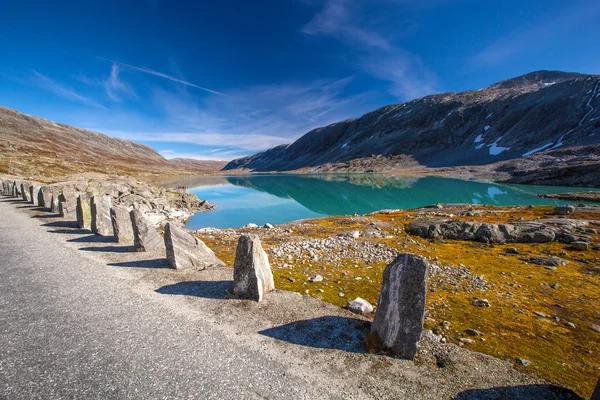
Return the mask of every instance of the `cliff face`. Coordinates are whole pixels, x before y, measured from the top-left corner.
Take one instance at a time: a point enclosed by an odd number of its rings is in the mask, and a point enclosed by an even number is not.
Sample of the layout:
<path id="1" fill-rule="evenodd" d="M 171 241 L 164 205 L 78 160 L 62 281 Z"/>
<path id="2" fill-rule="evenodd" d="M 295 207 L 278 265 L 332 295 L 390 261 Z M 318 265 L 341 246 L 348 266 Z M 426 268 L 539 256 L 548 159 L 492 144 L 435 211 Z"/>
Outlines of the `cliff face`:
<path id="1" fill-rule="evenodd" d="M 587 75 L 554 71 L 540 71 L 497 83 L 480 90 L 432 95 L 406 103 L 386 106 L 357 118 L 336 123 L 312 130 L 290 145 L 280 146 L 255 155 L 230 162 L 224 169 L 248 169 L 256 171 L 287 171 L 307 168 L 312 169 L 324 166 L 352 162 L 354 170 L 361 170 L 361 159 L 368 160 L 376 157 L 396 160 L 400 157 L 406 157 L 423 166 L 434 167 L 488 164 L 527 156 L 546 150 L 600 143 L 600 75 Z"/>
<path id="2" fill-rule="evenodd" d="M 220 162 L 205 162 L 194 160 L 176 160 L 172 162 L 164 158 L 152 148 L 126 140 L 117 138 L 28 115 L 0 106 L 0 172 L 7 172 L 10 166 L 11 172 L 25 176 L 40 177 L 60 176 L 85 172 L 115 173 L 136 175 L 193 173 L 217 171 L 225 164 Z"/>

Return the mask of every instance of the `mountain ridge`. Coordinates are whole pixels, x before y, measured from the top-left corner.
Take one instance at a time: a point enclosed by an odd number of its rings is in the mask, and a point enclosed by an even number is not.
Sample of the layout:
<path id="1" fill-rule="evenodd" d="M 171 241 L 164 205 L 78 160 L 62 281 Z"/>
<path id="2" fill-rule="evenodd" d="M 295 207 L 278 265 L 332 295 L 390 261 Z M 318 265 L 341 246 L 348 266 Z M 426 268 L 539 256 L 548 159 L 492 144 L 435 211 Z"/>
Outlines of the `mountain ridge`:
<path id="1" fill-rule="evenodd" d="M 125 139 L 112 137 L 96 132 L 52 121 L 41 117 L 29 115 L 7 107 L 0 106 L 0 171 L 34 177 L 51 177 L 88 172 L 135 175 L 182 174 L 191 174 L 212 173 L 221 169 L 226 162 L 182 159 L 167 160 L 155 150 L 148 146 Z"/>
<path id="2" fill-rule="evenodd" d="M 338 122 L 311 130 L 291 144 L 279 146 L 254 155 L 231 161 L 224 170 L 243 169 L 259 172 L 304 170 L 376 157 L 394 158 L 407 156 L 423 167 L 446 167 L 466 165 L 483 165 L 518 158 L 555 147 L 600 144 L 600 103 L 598 86 L 600 75 L 594 75 L 556 71 L 537 71 L 498 82 L 481 89 L 428 95 L 405 103 L 386 105 L 359 117 Z"/>

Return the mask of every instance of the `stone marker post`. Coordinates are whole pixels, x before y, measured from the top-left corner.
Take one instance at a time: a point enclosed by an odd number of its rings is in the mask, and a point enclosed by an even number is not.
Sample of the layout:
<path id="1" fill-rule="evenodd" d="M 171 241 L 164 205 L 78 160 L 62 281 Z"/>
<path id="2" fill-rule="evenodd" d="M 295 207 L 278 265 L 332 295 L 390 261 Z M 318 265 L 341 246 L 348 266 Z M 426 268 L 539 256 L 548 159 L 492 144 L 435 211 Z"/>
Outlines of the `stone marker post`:
<path id="1" fill-rule="evenodd" d="M 165 227 L 165 232 L 164 239 L 167 259 L 171 267 L 175 269 L 191 268 L 204 269 L 208 266 L 213 265 L 224 265 L 224 263 L 216 257 L 214 253 L 203 241 L 181 229 L 171 223 L 167 223 Z"/>
<path id="2" fill-rule="evenodd" d="M 406 359 L 414 359 L 422 331 L 425 309 L 429 263 L 425 258 L 411 254 L 399 254 L 393 262 L 386 267 L 383 277 L 383 283 L 370 335 L 375 336 L 384 348 L 390 350 L 393 354 Z"/>
<path id="3" fill-rule="evenodd" d="M 30 186 L 30 193 L 31 203 L 34 205 L 39 206 L 39 197 L 40 185 L 35 183 Z"/>
<path id="4" fill-rule="evenodd" d="M 134 236 L 132 223 L 129 211 L 126 207 L 122 206 L 114 205 L 110 210 L 111 220 L 115 237 L 115 242 L 122 244 L 134 244 Z"/>
<path id="5" fill-rule="evenodd" d="M 77 208 L 77 198 L 78 194 L 76 192 L 68 191 L 64 191 L 58 196 L 59 204 L 58 211 L 60 216 L 64 218 L 76 218 L 77 212 L 76 214 Z"/>
<path id="6" fill-rule="evenodd" d="M 263 249 L 258 235 L 248 235 L 244 234 L 239 239 L 236 251 L 236 256 L 234 264 L 234 275 L 233 290 L 234 294 L 240 297 L 247 297 L 260 302 L 266 293 L 272 291 L 275 287 L 272 273 L 267 254 Z"/>
<path id="7" fill-rule="evenodd" d="M 92 194 L 88 193 L 80 193 L 77 198 L 76 212 L 77 222 L 77 226 L 81 229 L 91 229 L 91 200 Z"/>
<path id="8" fill-rule="evenodd" d="M 111 203 L 111 197 L 104 195 L 94 195 L 91 199 L 91 230 L 96 234 L 102 236 L 113 236 L 114 234 L 110 213 Z"/>
<path id="9" fill-rule="evenodd" d="M 21 184 L 21 195 L 23 200 L 27 202 L 30 202 L 31 198 L 30 197 L 31 195 L 30 190 L 31 184 L 30 184 L 26 182 Z"/>
<path id="10" fill-rule="evenodd" d="M 160 235 L 156 230 L 154 226 L 150 223 L 141 210 L 135 209 L 130 212 L 130 214 L 134 235 L 134 244 L 138 252 L 143 252 L 161 249 L 164 248 L 164 242 Z"/>

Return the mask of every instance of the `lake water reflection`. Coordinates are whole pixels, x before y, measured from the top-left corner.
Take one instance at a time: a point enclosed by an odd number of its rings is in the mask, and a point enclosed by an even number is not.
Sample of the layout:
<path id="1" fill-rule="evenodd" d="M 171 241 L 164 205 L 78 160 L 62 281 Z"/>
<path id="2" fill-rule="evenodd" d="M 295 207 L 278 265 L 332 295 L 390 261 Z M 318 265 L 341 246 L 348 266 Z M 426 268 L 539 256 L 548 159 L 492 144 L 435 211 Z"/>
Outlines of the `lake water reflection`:
<path id="1" fill-rule="evenodd" d="M 194 215 L 186 226 L 191 229 L 198 229 L 203 227 L 234 228 L 250 223 L 261 225 L 267 223 L 278 224 L 305 218 L 334 215 L 363 214 L 382 209 L 408 209 L 438 203 L 470 203 L 500 205 L 549 205 L 562 203 L 537 197 L 539 193 L 554 193 L 574 190 L 566 187 L 515 185 L 491 183 L 425 176 L 391 176 L 375 174 L 325 174 L 321 175 L 250 175 L 188 178 L 170 186 L 184 185 L 190 187 L 190 192 L 218 206 L 217 210 Z"/>

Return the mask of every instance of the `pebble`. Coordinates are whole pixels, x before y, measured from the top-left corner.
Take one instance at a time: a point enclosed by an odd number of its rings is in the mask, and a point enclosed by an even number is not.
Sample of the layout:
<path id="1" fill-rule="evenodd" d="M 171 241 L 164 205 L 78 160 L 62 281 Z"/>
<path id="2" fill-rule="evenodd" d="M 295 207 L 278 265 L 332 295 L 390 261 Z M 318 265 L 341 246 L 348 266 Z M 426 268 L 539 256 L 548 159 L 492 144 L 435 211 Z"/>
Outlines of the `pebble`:
<path id="1" fill-rule="evenodd" d="M 538 311 L 534 311 L 533 313 L 538 316 L 542 318 L 546 318 L 547 317 L 546 314 L 543 313 Z"/>
<path id="2" fill-rule="evenodd" d="M 520 254 L 519 250 L 513 247 L 511 247 L 506 249 L 506 253 L 511 254 Z"/>
<path id="3" fill-rule="evenodd" d="M 470 335 L 473 336 L 483 336 L 483 333 L 477 330 L 470 328 L 468 328 L 465 332 Z"/>
<path id="4" fill-rule="evenodd" d="M 597 332 L 600 332 L 600 325 L 592 324 L 591 325 L 591 329 Z"/>
<path id="5" fill-rule="evenodd" d="M 552 283 L 554 284 L 550 284 L 550 288 L 555 289 L 556 289 L 560 286 L 559 285 L 558 283 Z"/>
<path id="6" fill-rule="evenodd" d="M 469 344 L 473 343 L 473 340 L 468 338 L 460 338 L 459 341 L 460 343 L 465 344 Z"/>
<path id="7" fill-rule="evenodd" d="M 475 299 L 474 301 L 473 299 L 472 305 L 480 307 L 492 307 L 487 299 Z"/>
<path id="8" fill-rule="evenodd" d="M 339 292 L 338 295 L 339 297 L 343 297 L 346 295 L 342 292 Z"/>
<path id="9" fill-rule="evenodd" d="M 315 275 L 314 277 L 310 278 L 309 277 L 309 282 L 320 282 L 324 280 L 323 276 L 319 275 Z"/>
<path id="10" fill-rule="evenodd" d="M 526 367 L 530 365 L 532 363 L 529 360 L 521 358 L 518 358 L 517 361 L 519 364 Z"/>

